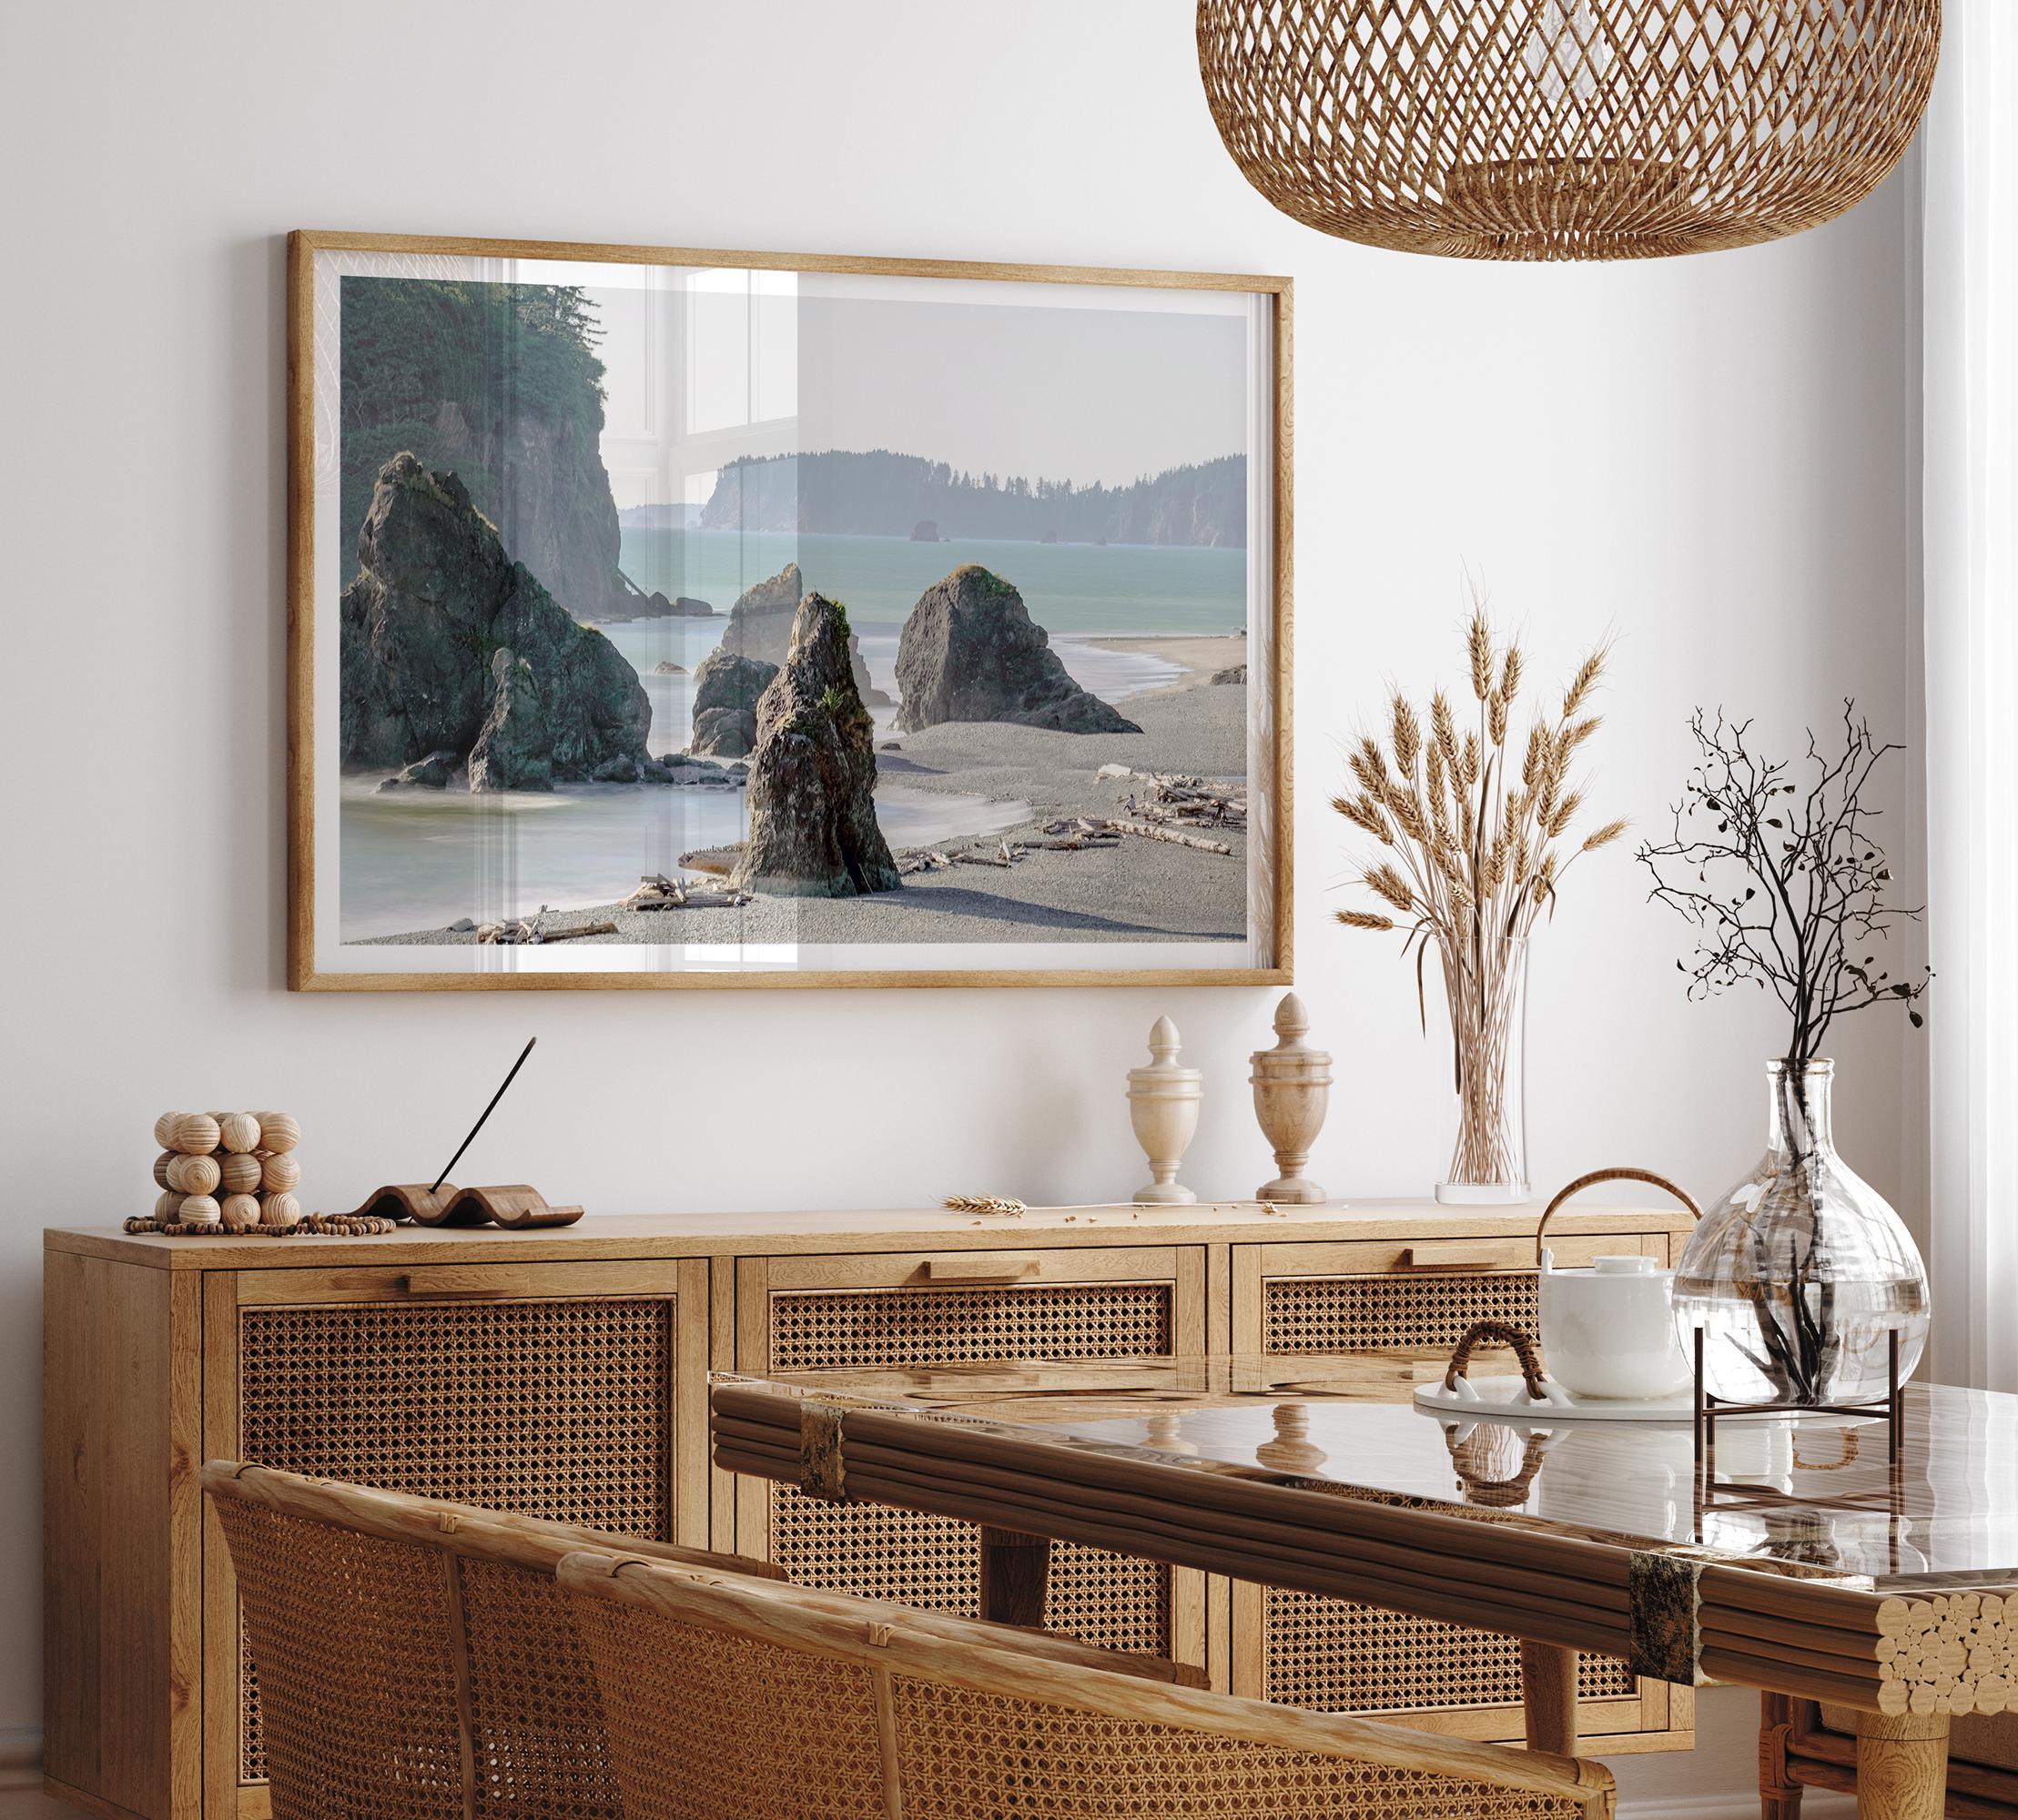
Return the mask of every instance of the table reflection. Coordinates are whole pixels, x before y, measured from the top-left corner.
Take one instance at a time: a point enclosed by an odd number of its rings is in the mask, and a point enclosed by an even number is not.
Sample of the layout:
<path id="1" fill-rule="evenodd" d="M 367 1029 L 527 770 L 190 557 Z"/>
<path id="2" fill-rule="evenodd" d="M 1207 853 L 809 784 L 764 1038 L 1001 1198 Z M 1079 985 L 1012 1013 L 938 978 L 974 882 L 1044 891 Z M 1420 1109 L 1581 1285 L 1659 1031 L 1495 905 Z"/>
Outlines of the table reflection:
<path id="1" fill-rule="evenodd" d="M 1903 1445 L 1896 1466 L 1888 1461 L 1882 1423 L 1839 1417 L 1724 1421 L 1718 1427 L 1712 1477 L 1696 1473 L 1688 1421 L 1577 1422 L 1545 1414 L 1455 1416 L 1406 1402 L 1428 1362 L 1378 1354 L 1318 1358 L 1239 1356 L 1196 1360 L 1057 1360 L 792 1373 L 762 1381 L 828 1399 L 858 1400 L 926 1418 L 1003 1424 L 1021 1436 L 1070 1446 L 1147 1451 L 1201 1471 L 1266 1476 L 1336 1492 L 1517 1515 L 1588 1535 L 1704 1545 L 1722 1554 L 1768 1558 L 1902 1583 L 2005 1571 L 2018 1556 L 2018 1400 L 1946 1387 L 1909 1386 Z"/>

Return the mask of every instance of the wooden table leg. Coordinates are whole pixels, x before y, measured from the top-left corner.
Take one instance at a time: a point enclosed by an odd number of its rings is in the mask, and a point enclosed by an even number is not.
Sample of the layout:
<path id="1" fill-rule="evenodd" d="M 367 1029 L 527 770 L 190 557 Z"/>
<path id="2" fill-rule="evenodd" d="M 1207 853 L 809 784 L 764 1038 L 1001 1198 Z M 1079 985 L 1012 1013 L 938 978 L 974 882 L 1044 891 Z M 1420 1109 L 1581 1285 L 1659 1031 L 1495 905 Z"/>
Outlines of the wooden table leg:
<path id="1" fill-rule="evenodd" d="M 1051 1544 L 1047 1538 L 983 1525 L 980 1531 L 980 1609 L 983 1619 L 1032 1628 L 1043 1628 Z"/>
<path id="2" fill-rule="evenodd" d="M 1950 1724 L 1947 1715 L 1903 1715 L 1897 1717 L 1859 1712 L 1857 1718 L 1858 1812 L 1862 1820 L 1942 1820 L 1944 1814 Z"/>
<path id="3" fill-rule="evenodd" d="M 1788 1754 L 1793 1719 L 1793 1702 L 1789 1696 L 1767 1692 L 1760 1695 L 1760 1727 L 1759 1744 L 1759 1787 L 1762 1820 L 1800 1820 L 1803 1787 L 1793 1780 L 1789 1769 Z"/>
<path id="4" fill-rule="evenodd" d="M 1572 1649 L 1523 1640 L 1519 1648 L 1527 1747 L 1567 1756 L 1576 1754 L 1578 1747 L 1577 1693 L 1578 1653 Z"/>

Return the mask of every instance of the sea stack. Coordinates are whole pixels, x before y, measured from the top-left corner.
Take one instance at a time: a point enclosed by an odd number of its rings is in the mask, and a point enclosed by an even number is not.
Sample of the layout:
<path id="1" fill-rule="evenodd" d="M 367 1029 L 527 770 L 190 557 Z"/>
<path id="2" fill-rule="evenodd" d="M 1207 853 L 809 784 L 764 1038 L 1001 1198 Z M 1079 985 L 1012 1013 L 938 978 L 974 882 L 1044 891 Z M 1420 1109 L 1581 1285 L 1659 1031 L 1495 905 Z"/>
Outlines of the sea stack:
<path id="1" fill-rule="evenodd" d="M 688 749 L 691 754 L 738 758 L 749 754 L 755 743 L 755 712 L 758 702 L 778 672 L 778 665 L 759 659 L 737 655 L 725 644 L 710 654 L 695 670 L 692 713 L 692 735 Z"/>
<path id="2" fill-rule="evenodd" d="M 472 789 L 544 787 L 555 781 L 584 781 L 616 762 L 635 771 L 645 762 L 651 704 L 634 672 L 601 632 L 578 623 L 523 566 L 507 557 L 495 527 L 477 511 L 455 474 L 428 471 L 411 453 L 401 453 L 380 469 L 357 544 L 359 571 L 341 595 L 340 750 L 345 767 L 397 770 L 447 754 L 468 761 Z"/>
<path id="3" fill-rule="evenodd" d="M 914 732 L 946 722 L 1006 722 L 1074 733 L 1139 733 L 1142 730 L 1074 681 L 1050 649 L 1046 630 L 1034 622 L 1015 586 L 984 568 L 968 564 L 951 573 L 923 593 L 902 630 L 897 670 L 902 703 L 896 723 L 898 731 Z"/>
<path id="4" fill-rule="evenodd" d="M 809 592 L 797 607 L 786 661 L 757 704 L 755 744 L 748 774 L 747 839 L 731 882 L 739 889 L 778 895 L 841 897 L 900 888 L 899 875 L 877 822 L 873 794 L 877 774 L 871 717 L 862 703 L 850 662 L 848 622 L 843 606 Z"/>
<path id="5" fill-rule="evenodd" d="M 776 666 L 785 662 L 800 602 L 806 592 L 799 565 L 790 561 L 776 574 L 746 589 L 731 608 L 719 650 Z M 871 706 L 890 706 L 889 695 L 873 686 L 858 650 L 858 641 L 851 632 L 848 640 L 848 656 L 855 686 L 863 702 Z"/>
<path id="6" fill-rule="evenodd" d="M 719 650 L 738 657 L 757 660 L 775 667 L 783 663 L 788 649 L 798 608 L 805 592 L 802 573 L 796 562 L 789 562 L 776 574 L 746 589 L 732 605 Z"/>

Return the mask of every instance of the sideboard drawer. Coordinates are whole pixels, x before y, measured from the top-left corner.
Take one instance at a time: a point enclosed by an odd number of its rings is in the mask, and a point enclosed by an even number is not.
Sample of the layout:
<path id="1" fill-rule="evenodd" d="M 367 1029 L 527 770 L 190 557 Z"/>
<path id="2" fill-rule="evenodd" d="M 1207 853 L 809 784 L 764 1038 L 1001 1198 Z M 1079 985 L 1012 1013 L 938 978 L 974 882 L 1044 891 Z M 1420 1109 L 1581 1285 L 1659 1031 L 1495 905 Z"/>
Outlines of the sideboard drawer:
<path id="1" fill-rule="evenodd" d="M 1372 1351 L 1423 1360 L 1419 1380 L 1430 1378 L 1473 1320 L 1493 1318 L 1532 1331 L 1538 1323 L 1534 1239 L 1516 1238 L 1234 1246 L 1232 1259 L 1232 1350 L 1287 1354 Z M 1504 1636 L 1299 1592 L 1236 1583 L 1232 1593 L 1231 1680 L 1234 1693 L 1320 1711 L 1374 1714 L 1471 1737 L 1514 1741 L 1524 1734 L 1518 1644 Z M 1636 1678 L 1620 1660 L 1586 1654 L 1579 1663 L 1579 1728 L 1601 1752 L 1687 1747 L 1692 1739 L 1692 1704 L 1686 1691 Z M 1668 1234 L 1667 1232 L 1549 1235 L 1556 1263 L 1578 1266 L 1601 1254 L 1640 1254 L 1668 1262 Z"/>
<path id="2" fill-rule="evenodd" d="M 737 1367 L 750 1372 L 855 1365 L 920 1365 L 994 1359 L 1199 1355 L 1206 1350 L 1203 1248 L 1130 1247 L 1078 1250 L 973 1251 L 737 1260 Z M 736 1548 L 775 1561 L 799 1582 L 973 1616 L 979 1610 L 979 1543 L 975 1527 L 954 1520 L 871 1505 L 830 1505 L 786 1487 L 744 1480 L 735 1490 Z M 1100 1551 L 1060 1544 L 1054 1550 L 1045 1622 L 1095 1643 L 1204 1663 L 1204 1575 Z"/>
<path id="3" fill-rule="evenodd" d="M 206 1282 L 204 1452 L 427 1497 L 451 1499 L 640 1537 L 706 1543 L 705 1386 L 708 1340 L 707 1264 L 581 1262 L 331 1269 L 279 1269 L 210 1276 Z M 238 1628 L 228 1553 L 213 1518 L 206 1517 L 207 1603 L 230 1622 L 206 1637 L 206 1778 L 217 1812 L 262 1813 L 266 1761 L 257 1681 Z"/>

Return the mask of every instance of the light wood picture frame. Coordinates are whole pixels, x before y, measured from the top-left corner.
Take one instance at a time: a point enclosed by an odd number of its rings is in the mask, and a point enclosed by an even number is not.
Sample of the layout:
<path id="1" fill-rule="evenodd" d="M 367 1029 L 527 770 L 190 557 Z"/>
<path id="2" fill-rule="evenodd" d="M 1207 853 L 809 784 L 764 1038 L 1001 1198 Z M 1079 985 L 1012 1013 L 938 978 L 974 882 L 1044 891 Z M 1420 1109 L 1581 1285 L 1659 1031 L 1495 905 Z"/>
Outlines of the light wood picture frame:
<path id="1" fill-rule="evenodd" d="M 1277 984 L 1292 979 L 1291 282 L 1287 278 L 302 231 L 289 236 L 289 986 L 298 990 Z"/>

